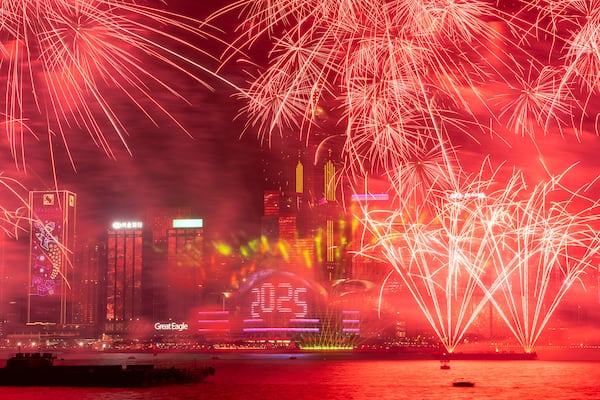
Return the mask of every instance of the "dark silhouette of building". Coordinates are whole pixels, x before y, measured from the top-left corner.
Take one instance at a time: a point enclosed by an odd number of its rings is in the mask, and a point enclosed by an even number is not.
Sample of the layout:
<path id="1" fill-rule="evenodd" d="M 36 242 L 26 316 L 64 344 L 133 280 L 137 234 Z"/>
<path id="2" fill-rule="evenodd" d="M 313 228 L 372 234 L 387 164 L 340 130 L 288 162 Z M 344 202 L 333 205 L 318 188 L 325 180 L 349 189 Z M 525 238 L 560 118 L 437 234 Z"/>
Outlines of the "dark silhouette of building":
<path id="1" fill-rule="evenodd" d="M 107 257 L 107 244 L 105 240 L 91 239 L 79 244 L 76 265 L 73 273 L 74 279 L 72 285 L 73 323 L 84 327 L 95 336 L 103 331 L 106 305 L 106 283 Z"/>

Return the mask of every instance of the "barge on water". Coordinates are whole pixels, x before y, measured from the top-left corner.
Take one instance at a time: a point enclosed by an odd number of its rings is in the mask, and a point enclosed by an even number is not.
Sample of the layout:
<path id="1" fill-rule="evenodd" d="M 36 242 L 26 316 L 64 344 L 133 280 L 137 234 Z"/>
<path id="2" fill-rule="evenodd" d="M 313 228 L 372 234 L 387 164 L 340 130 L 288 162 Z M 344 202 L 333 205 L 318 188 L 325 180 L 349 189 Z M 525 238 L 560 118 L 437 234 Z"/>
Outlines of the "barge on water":
<path id="1" fill-rule="evenodd" d="M 8 359 L 4 368 L 0 368 L 0 386 L 61 386 L 84 387 L 143 387 L 200 382 L 216 372 L 212 366 L 201 368 L 156 368 L 153 364 L 119 365 L 54 365 L 55 356 L 51 353 L 17 353 L 16 355 Z"/>

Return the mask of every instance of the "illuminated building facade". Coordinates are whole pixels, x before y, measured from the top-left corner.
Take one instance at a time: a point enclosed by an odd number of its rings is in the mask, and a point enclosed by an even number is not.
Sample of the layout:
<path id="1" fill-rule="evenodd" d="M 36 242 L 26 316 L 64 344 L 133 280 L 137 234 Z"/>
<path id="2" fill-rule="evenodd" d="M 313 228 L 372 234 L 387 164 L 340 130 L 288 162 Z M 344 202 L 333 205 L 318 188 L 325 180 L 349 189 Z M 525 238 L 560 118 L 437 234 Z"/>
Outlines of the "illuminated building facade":
<path id="1" fill-rule="evenodd" d="M 321 279 L 325 281 L 333 281 L 348 278 L 351 271 L 348 265 L 348 260 L 346 256 L 349 238 L 350 229 L 350 225 L 347 221 L 347 217 L 341 205 L 339 190 L 339 177 L 336 173 L 336 166 L 332 156 L 332 151 L 329 149 L 327 158 L 324 161 L 322 167 L 323 175 L 323 183 L 322 196 L 318 202 L 318 214 L 317 227 L 318 225 L 317 244 L 318 264 L 323 265 Z"/>
<path id="2" fill-rule="evenodd" d="M 157 248 L 164 249 L 166 245 L 168 230 L 172 228 L 173 220 L 176 219 L 188 219 L 192 214 L 192 210 L 188 207 L 167 207 L 163 208 L 151 208 L 146 210 L 144 214 L 144 228 L 148 233 L 151 244 Z"/>
<path id="3" fill-rule="evenodd" d="M 192 308 L 197 307 L 201 299 L 202 283 L 205 278 L 205 251 L 204 220 L 197 218 L 188 218 L 191 213 L 190 209 L 168 208 L 155 208 L 146 210 L 144 217 L 138 221 L 116 221 L 109 230 L 106 243 L 106 313 L 105 320 L 106 332 L 119 334 L 127 333 L 136 321 L 152 321 L 156 322 L 175 321 L 187 321 Z"/>
<path id="4" fill-rule="evenodd" d="M 197 307 L 200 300 L 203 278 L 205 255 L 205 244 L 203 219 L 173 219 L 171 228 L 167 230 L 167 240 L 166 287 L 164 287 L 165 293 L 167 315 L 165 317 L 169 320 L 188 320 L 192 308 Z"/>
<path id="5" fill-rule="evenodd" d="M 296 240 L 312 236 L 313 232 L 312 215 L 312 208 L 315 202 L 313 158 L 315 150 L 307 146 L 303 143 L 299 143 L 298 146 L 289 145 L 279 150 L 269 149 L 262 160 L 263 167 L 262 171 L 264 179 L 264 211 L 262 223 L 262 234 L 270 240 L 284 240 L 291 243 Z"/>
<path id="6" fill-rule="evenodd" d="M 27 324 L 57 324 L 62 325 L 70 323 L 70 272 L 73 266 L 73 252 L 75 240 L 76 194 L 69 191 L 61 190 L 57 191 L 33 191 L 29 193 L 30 217 L 31 225 L 29 260 Z"/>
<path id="7" fill-rule="evenodd" d="M 143 253 L 144 265 L 144 295 L 143 314 L 154 321 L 164 321 L 183 320 L 188 317 L 189 309 L 197 302 L 202 286 L 200 280 L 205 272 L 204 264 L 205 260 L 205 252 L 204 221 L 199 218 L 192 218 L 193 214 L 192 209 L 188 207 L 166 207 L 147 209 L 144 215 L 144 227 L 145 237 Z"/>
<path id="8" fill-rule="evenodd" d="M 265 190 L 263 196 L 263 214 L 261 222 L 261 234 L 269 240 L 276 241 L 279 237 L 279 226 L 280 204 L 280 192 L 277 190 Z"/>
<path id="9" fill-rule="evenodd" d="M 108 230 L 107 245 L 106 299 L 106 332 L 113 333 L 123 333 L 131 323 L 142 317 L 142 306 L 143 238 L 143 223 L 138 221 L 120 221 L 112 223 L 112 227 Z"/>

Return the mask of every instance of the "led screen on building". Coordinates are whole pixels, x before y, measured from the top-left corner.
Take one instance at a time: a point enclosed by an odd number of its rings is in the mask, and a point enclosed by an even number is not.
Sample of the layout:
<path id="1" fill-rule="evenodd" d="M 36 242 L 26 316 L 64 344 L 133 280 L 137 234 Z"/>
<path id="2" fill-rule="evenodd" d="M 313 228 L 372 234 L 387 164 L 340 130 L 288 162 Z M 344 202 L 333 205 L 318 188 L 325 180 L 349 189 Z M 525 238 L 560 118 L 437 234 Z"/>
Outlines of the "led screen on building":
<path id="1" fill-rule="evenodd" d="M 70 267 L 73 251 L 75 216 L 75 194 L 67 191 L 50 191 L 48 192 L 30 192 L 30 212 L 31 226 L 29 275 L 28 322 L 39 322 L 66 323 L 67 309 L 68 271 Z"/>
<path id="2" fill-rule="evenodd" d="M 32 243 L 31 283 L 30 288 L 31 294 L 41 296 L 55 295 L 62 280 L 61 270 L 63 269 L 60 244 L 58 240 L 58 236 L 61 232 L 63 226 L 60 222 L 44 220 L 44 222 L 34 222 Z"/>
<path id="3" fill-rule="evenodd" d="M 68 252 L 65 248 L 65 225 L 67 221 L 65 214 L 65 210 L 68 205 L 61 201 L 60 196 L 56 193 L 33 193 L 33 217 L 31 235 L 31 269 L 30 294 L 40 296 L 52 296 L 60 293 L 60 287 L 64 282 L 65 256 Z"/>
<path id="4" fill-rule="evenodd" d="M 278 271 L 261 271 L 253 276 L 241 290 L 238 300 L 242 318 L 242 332 L 248 336 L 248 334 L 256 334 L 260 336 L 293 336 L 298 333 L 306 332 L 317 333 L 321 330 L 322 323 L 321 316 L 321 309 L 324 294 L 316 285 L 291 273 Z"/>

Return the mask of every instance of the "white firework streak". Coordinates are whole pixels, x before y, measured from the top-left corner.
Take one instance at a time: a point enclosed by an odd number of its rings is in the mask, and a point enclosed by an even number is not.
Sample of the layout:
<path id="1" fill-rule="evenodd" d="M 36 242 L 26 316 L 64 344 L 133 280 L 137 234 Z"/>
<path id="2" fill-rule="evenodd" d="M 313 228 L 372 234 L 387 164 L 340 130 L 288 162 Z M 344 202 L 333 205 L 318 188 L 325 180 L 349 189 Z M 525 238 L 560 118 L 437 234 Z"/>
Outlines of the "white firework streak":
<path id="1" fill-rule="evenodd" d="M 600 238 L 591 224 L 600 217 L 599 203 L 582 197 L 583 188 L 573 193 L 560 185 L 563 174 L 528 190 L 521 173 L 514 173 L 506 185 L 499 186 L 493 179 L 469 178 L 456 192 L 428 193 L 417 202 L 416 196 L 404 196 L 395 210 L 364 211 L 364 225 L 376 241 L 375 246 L 365 245 L 363 251 L 367 254 L 379 253 L 383 259 L 389 262 L 404 282 L 447 351 L 454 351 L 483 307 L 490 301 L 526 352 L 532 351 L 538 338 L 568 290 L 591 265 L 600 248 Z M 583 202 L 590 203 L 578 211 L 572 211 Z M 564 199 L 555 199 L 562 194 Z"/>
<path id="2" fill-rule="evenodd" d="M 213 40 L 220 40 L 207 34 L 208 26 L 193 19 L 131 0 L 13 0 L 1 2 L 0 13 L 2 17 L 0 41 L 4 56 L 0 71 L 6 81 L 4 111 L 9 121 L 36 121 L 50 142 L 57 136 L 69 150 L 70 135 L 79 130 L 88 131 L 94 143 L 112 158 L 110 132 L 127 148 L 128 131 L 113 98 L 115 90 L 138 109 L 142 116 L 157 124 L 160 116 L 187 132 L 158 94 L 165 94 L 178 101 L 186 102 L 179 88 L 155 70 L 160 65 L 205 87 L 211 89 L 200 76 L 221 78 L 196 61 L 200 57 L 212 57 L 195 43 L 209 36 Z M 19 124 L 6 123 L 6 132 L 15 158 L 25 167 L 24 133 Z"/>
<path id="3" fill-rule="evenodd" d="M 566 173 L 536 185 L 528 193 L 506 195 L 496 203 L 497 214 L 503 216 L 490 222 L 489 242 L 494 252 L 493 264 L 495 280 L 489 288 L 490 299 L 525 351 L 531 352 L 554 312 L 571 286 L 580 281 L 581 275 L 591 268 L 595 268 L 593 262 L 600 249 L 600 238 L 595 225 L 599 217 L 599 202 L 583 197 L 584 189 L 571 192 L 560 184 Z M 514 185 L 514 179 L 506 189 L 510 191 L 524 192 L 524 188 Z"/>
<path id="4" fill-rule="evenodd" d="M 598 1 L 526 1 L 510 6 L 489 1 L 470 1 L 298 0 L 240 0 L 214 13 L 212 21 L 226 14 L 240 12 L 240 27 L 245 30 L 232 44 L 224 63 L 231 61 L 235 54 L 261 52 L 266 58 L 266 65 L 250 64 L 255 67 L 246 90 L 240 94 L 248 103 L 241 111 L 263 142 L 270 142 L 270 136 L 292 131 L 304 136 L 318 129 L 333 136 L 343 132 L 346 137 L 342 158 L 351 175 L 364 174 L 373 170 L 386 171 L 406 162 L 423 142 L 442 147 L 447 171 L 453 176 L 457 171 L 453 165 L 456 140 L 467 136 L 477 143 L 477 133 L 511 132 L 535 140 L 536 133 L 555 129 L 580 135 L 596 122 L 595 104 L 600 66 L 598 55 Z M 328 114 L 340 126 L 333 129 L 319 119 Z M 497 123 L 503 129 L 488 129 Z"/>
<path id="5" fill-rule="evenodd" d="M 0 204 L 0 230 L 5 234 L 10 237 L 18 238 L 20 232 L 28 232 L 28 226 L 22 226 L 28 221 L 29 207 L 29 203 L 27 197 L 27 190 L 17 179 L 6 176 L 3 172 L 0 172 L 0 191 L 2 194 L 2 201 Z"/>

